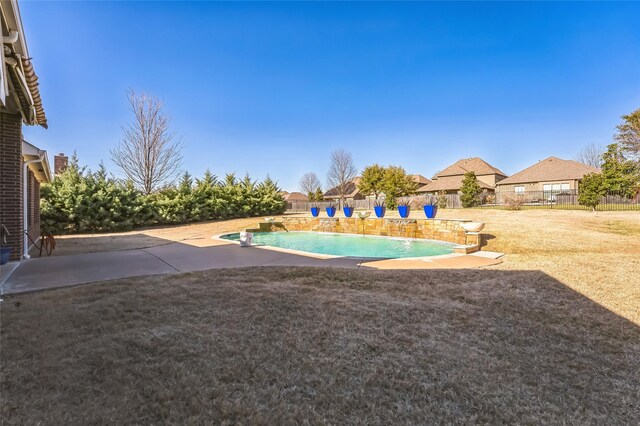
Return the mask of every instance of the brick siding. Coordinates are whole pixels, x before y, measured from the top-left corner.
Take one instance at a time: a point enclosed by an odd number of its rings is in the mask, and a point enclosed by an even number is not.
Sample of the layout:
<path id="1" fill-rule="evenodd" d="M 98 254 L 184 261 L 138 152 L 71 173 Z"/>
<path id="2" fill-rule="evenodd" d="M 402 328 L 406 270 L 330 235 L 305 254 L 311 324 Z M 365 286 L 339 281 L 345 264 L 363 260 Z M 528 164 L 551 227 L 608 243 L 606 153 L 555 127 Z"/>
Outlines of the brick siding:
<path id="1" fill-rule="evenodd" d="M 22 147 L 22 119 L 20 114 L 15 114 L 0 112 L 0 224 L 4 225 L 11 235 L 7 239 L 7 245 L 12 248 L 11 260 L 20 260 L 23 250 L 24 229 L 23 224 L 23 183 L 22 176 L 23 170 Z"/>
<path id="2" fill-rule="evenodd" d="M 62 153 L 59 154 L 54 156 L 54 174 L 57 175 L 62 173 L 68 166 L 68 157 L 66 156 Z"/>

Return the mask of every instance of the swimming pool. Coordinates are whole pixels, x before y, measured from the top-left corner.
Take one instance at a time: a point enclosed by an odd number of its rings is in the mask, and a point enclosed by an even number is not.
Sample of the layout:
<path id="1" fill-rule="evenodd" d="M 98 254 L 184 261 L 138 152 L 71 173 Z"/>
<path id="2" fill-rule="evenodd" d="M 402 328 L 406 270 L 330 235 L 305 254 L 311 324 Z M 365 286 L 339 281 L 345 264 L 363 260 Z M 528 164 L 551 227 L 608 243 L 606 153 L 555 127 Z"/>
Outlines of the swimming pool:
<path id="1" fill-rule="evenodd" d="M 398 258 L 431 256 L 451 254 L 456 244 L 430 240 L 420 240 L 373 236 L 311 232 L 255 232 L 253 236 L 253 244 L 296 250 L 327 255 L 372 258 Z M 222 239 L 238 241 L 240 237 L 239 232 L 220 236 Z"/>

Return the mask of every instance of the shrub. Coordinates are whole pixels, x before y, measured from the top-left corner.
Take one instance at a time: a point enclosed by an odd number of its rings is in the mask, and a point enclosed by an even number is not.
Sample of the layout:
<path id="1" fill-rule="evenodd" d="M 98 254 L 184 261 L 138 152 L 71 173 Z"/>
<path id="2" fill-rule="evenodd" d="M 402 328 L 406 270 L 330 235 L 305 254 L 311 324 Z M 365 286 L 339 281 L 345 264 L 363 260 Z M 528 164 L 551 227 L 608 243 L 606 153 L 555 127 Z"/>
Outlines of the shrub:
<path id="1" fill-rule="evenodd" d="M 585 175 L 580 183 L 579 190 L 578 203 L 585 206 L 591 207 L 594 212 L 598 205 L 606 194 L 606 178 L 602 174 L 594 173 L 590 173 Z"/>
<path id="2" fill-rule="evenodd" d="M 402 167 L 396 166 L 388 166 L 384 171 L 384 178 L 382 182 L 382 188 L 387 201 L 387 206 L 391 209 L 397 209 L 397 198 L 404 197 L 414 194 L 418 184 L 413 180 L 412 176 L 408 175 Z"/>
<path id="3" fill-rule="evenodd" d="M 485 194 L 483 197 L 483 204 L 495 204 L 496 200 L 496 196 L 493 194 Z"/>
<path id="4" fill-rule="evenodd" d="M 145 196 L 129 182 L 116 179 L 108 175 L 103 165 L 95 174 L 79 166 L 75 155 L 71 160 L 69 167 L 50 184 L 42 185 L 41 216 L 43 229 L 57 234 L 91 232 L 125 231 L 138 226 L 161 224 L 175 224 L 199 221 L 280 214 L 284 212 L 286 204 L 276 183 L 269 176 L 263 182 L 254 182 L 248 175 L 239 182 L 232 173 L 221 182 L 208 171 L 194 186 L 190 175 L 185 174 L 177 187 L 170 186 Z"/>
<path id="5" fill-rule="evenodd" d="M 441 191 L 438 195 L 437 198 L 437 204 L 438 208 L 444 209 L 447 208 L 448 204 L 448 199 L 445 191 Z"/>
<path id="6" fill-rule="evenodd" d="M 460 199 L 462 204 L 465 208 L 478 206 L 479 202 L 479 196 L 481 192 L 481 188 L 477 180 L 477 178 L 474 172 L 467 172 L 464 176 L 461 187 L 461 192 Z"/>
<path id="7" fill-rule="evenodd" d="M 522 206 L 526 203 L 526 199 L 524 195 L 520 194 L 504 194 L 504 200 L 506 209 L 511 210 L 521 210 Z"/>

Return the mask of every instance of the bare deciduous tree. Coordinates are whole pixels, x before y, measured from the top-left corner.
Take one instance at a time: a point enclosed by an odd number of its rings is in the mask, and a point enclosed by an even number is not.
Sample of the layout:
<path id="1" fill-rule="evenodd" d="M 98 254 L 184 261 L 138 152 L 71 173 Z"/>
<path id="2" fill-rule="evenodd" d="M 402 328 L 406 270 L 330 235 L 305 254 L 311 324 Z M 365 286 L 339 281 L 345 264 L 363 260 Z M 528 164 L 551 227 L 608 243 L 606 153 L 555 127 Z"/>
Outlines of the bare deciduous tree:
<path id="1" fill-rule="evenodd" d="M 349 183 L 356 177 L 357 171 L 350 153 L 342 149 L 339 149 L 332 152 L 330 159 L 330 167 L 327 176 L 327 182 L 330 188 L 335 188 L 340 199 L 340 200 L 344 201 Z"/>
<path id="2" fill-rule="evenodd" d="M 575 159 L 577 161 L 590 166 L 600 168 L 603 162 L 602 156 L 605 151 L 604 147 L 602 145 L 594 144 L 590 144 L 582 149 L 576 156 Z"/>
<path id="3" fill-rule="evenodd" d="M 319 189 L 321 189 L 321 183 L 317 175 L 312 172 L 304 174 L 300 180 L 299 185 L 300 190 L 303 194 L 308 195 L 314 193 Z"/>
<path id="4" fill-rule="evenodd" d="M 123 139 L 111 152 L 112 160 L 136 186 L 147 195 L 163 185 L 174 183 L 180 172 L 182 160 L 181 150 L 182 146 L 170 130 L 170 118 L 163 112 L 163 102 L 157 97 L 130 89 L 127 94 L 131 112 L 135 115 L 133 121 L 123 128 Z"/>

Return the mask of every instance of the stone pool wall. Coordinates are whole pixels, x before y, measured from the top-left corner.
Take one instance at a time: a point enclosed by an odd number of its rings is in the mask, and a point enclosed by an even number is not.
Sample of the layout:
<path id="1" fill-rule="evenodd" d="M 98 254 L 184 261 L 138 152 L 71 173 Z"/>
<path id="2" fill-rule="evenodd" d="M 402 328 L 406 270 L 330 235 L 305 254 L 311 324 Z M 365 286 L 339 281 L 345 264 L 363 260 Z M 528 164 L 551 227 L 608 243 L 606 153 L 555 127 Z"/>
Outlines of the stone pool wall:
<path id="1" fill-rule="evenodd" d="M 318 218 L 299 216 L 284 216 L 280 222 L 274 223 L 261 223 L 259 231 L 303 231 L 328 232 L 385 236 L 412 238 L 420 238 L 436 240 L 471 246 L 479 246 L 480 240 L 480 235 L 476 233 L 466 233 L 460 224 L 469 220 L 412 219 L 386 218 L 370 218 L 365 219 L 353 218 Z"/>

